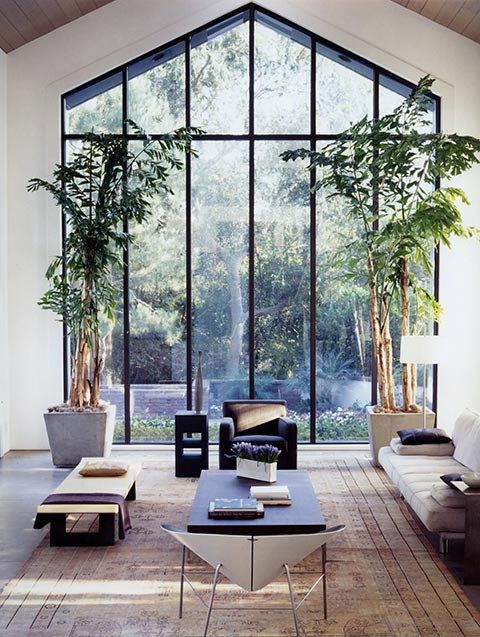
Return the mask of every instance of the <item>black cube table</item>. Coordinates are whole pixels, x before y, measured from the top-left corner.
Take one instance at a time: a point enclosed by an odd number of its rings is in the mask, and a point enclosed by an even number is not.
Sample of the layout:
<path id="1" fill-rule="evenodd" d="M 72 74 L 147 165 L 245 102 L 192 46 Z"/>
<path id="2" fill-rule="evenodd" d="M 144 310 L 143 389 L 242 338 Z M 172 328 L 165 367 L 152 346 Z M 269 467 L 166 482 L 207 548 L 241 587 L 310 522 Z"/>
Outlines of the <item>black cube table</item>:
<path id="1" fill-rule="evenodd" d="M 199 477 L 201 473 L 202 469 L 208 469 L 209 464 L 208 447 L 208 415 L 206 411 L 197 412 L 193 411 L 178 411 L 175 416 L 175 473 L 176 477 Z"/>
<path id="2" fill-rule="evenodd" d="M 297 470 L 278 470 L 276 485 L 288 485 L 293 504 L 287 506 L 265 506 L 265 514 L 264 518 L 248 519 L 209 519 L 208 514 L 209 502 L 217 498 L 248 498 L 251 485 L 266 485 L 266 483 L 244 478 L 237 478 L 235 470 L 202 471 L 186 529 L 192 533 L 211 533 L 248 535 L 252 536 L 311 533 L 323 531 L 327 527 L 307 471 Z"/>

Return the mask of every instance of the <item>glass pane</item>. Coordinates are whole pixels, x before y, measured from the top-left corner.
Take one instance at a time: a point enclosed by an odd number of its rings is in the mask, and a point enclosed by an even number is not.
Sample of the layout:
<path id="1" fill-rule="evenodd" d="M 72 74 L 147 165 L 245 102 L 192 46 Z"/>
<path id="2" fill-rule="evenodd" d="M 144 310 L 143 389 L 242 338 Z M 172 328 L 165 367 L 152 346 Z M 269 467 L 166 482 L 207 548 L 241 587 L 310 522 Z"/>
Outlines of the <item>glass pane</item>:
<path id="1" fill-rule="evenodd" d="M 358 229 L 352 226 L 345 213 L 341 198 L 328 198 L 328 192 L 321 190 L 317 194 L 317 255 L 316 259 L 317 277 L 316 358 L 317 369 L 316 380 L 316 424 L 317 440 L 368 440 L 368 432 L 364 409 L 371 401 L 371 342 L 369 317 L 368 290 L 355 282 L 342 280 L 342 268 L 331 265 L 359 235 Z"/>
<path id="2" fill-rule="evenodd" d="M 234 22 L 222 23 L 211 29 L 199 33 L 192 37 L 191 46 L 191 120 L 193 125 L 201 127 L 209 134 L 242 134 L 248 132 L 248 106 L 249 86 L 248 75 L 249 53 L 249 26 L 244 14 L 236 17 Z"/>
<path id="3" fill-rule="evenodd" d="M 254 85 L 255 107 L 255 132 L 259 134 L 284 134 L 295 133 L 308 134 L 310 130 L 310 38 L 299 32 L 257 12 L 255 27 L 255 72 Z"/>
<path id="4" fill-rule="evenodd" d="M 76 134 L 94 131 L 98 133 L 121 133 L 122 129 L 122 76 L 120 72 L 116 74 L 70 94 L 64 99 L 66 133 Z"/>
<path id="5" fill-rule="evenodd" d="M 129 81 L 128 85 L 129 117 L 147 131 L 153 134 L 164 133 L 185 125 L 185 67 L 184 44 L 183 42 L 156 53 L 131 65 L 128 70 Z"/>
<path id="6" fill-rule="evenodd" d="M 129 253 L 130 288 L 130 349 L 131 437 L 134 442 L 161 442 L 174 440 L 174 412 L 186 408 L 185 279 L 185 171 L 172 173 L 169 183 L 174 194 L 164 193 L 155 196 L 151 203 L 152 216 L 143 225 L 133 225 L 130 229 L 135 237 Z"/>
<path id="7" fill-rule="evenodd" d="M 283 162 L 278 155 L 285 150 L 301 146 L 299 142 L 264 141 L 255 143 L 255 393 L 258 398 L 286 398 L 290 414 L 297 420 L 299 440 L 310 440 L 310 406 L 309 391 L 310 375 L 309 280 L 310 276 L 309 239 L 310 210 L 309 205 L 309 176 L 302 162 Z"/>
<path id="8" fill-rule="evenodd" d="M 341 132 L 365 116 L 369 118 L 373 117 L 373 72 L 371 68 L 345 55 L 320 44 L 317 44 L 316 67 L 316 122 L 317 134 L 333 134 Z"/>
<path id="9" fill-rule="evenodd" d="M 379 80 L 379 109 L 380 117 L 392 113 L 394 109 L 400 106 L 406 98 L 410 96 L 412 90 L 411 86 L 384 75 L 380 75 Z M 436 128 L 436 105 L 433 99 L 431 103 L 431 108 L 427 117 L 428 124 L 419 128 L 419 132 L 433 132 Z"/>
<path id="10" fill-rule="evenodd" d="M 205 406 L 210 415 L 210 434 L 212 441 L 218 441 L 218 421 L 221 415 L 222 401 L 231 398 L 248 397 L 248 342 L 247 338 L 248 304 L 248 143 L 240 141 L 205 141 L 197 144 L 200 158 L 192 160 L 192 266 L 193 340 L 194 362 L 200 350 L 203 354 Z"/>

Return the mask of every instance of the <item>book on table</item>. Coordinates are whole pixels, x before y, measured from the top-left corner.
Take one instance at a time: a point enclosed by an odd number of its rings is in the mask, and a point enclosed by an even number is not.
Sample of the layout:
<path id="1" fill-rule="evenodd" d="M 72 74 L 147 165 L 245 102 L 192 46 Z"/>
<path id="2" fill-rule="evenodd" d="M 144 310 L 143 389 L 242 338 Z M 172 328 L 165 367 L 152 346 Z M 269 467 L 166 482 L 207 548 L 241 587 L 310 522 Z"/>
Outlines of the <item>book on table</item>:
<path id="1" fill-rule="evenodd" d="M 264 513 L 263 504 L 252 498 L 237 498 L 233 499 L 216 499 L 210 502 L 208 515 L 212 518 L 250 518 L 263 517 Z"/>
<path id="2" fill-rule="evenodd" d="M 250 489 L 250 494 L 251 498 L 255 498 L 260 501 L 265 505 L 290 505 L 292 500 L 290 494 L 289 489 L 287 485 L 275 485 L 273 486 L 252 486 Z"/>

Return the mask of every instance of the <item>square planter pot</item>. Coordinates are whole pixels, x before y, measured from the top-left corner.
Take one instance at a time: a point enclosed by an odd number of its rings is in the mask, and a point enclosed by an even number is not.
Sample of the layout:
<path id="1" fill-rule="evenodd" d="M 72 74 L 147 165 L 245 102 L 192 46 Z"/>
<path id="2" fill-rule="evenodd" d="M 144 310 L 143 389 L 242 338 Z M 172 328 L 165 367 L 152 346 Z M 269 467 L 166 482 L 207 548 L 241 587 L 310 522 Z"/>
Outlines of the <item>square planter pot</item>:
<path id="1" fill-rule="evenodd" d="M 115 405 L 109 405 L 106 411 L 96 412 L 46 412 L 44 416 L 53 463 L 56 467 L 74 467 L 79 463 L 82 457 L 106 457 L 110 455 L 114 432 L 116 409 Z"/>
<path id="2" fill-rule="evenodd" d="M 402 412 L 388 413 L 375 413 L 372 406 L 366 408 L 367 413 L 370 447 L 373 460 L 376 466 L 380 466 L 378 460 L 378 453 L 381 447 L 389 446 L 392 438 L 397 437 L 397 431 L 403 429 L 423 428 L 423 413 L 406 413 Z M 435 424 L 435 413 L 427 409 L 426 418 L 426 428 L 433 428 Z"/>
<path id="3" fill-rule="evenodd" d="M 271 483 L 276 482 L 277 476 L 277 462 L 269 463 L 259 462 L 255 460 L 250 460 L 241 458 L 237 458 L 237 467 L 236 471 L 238 477 L 243 477 Z"/>

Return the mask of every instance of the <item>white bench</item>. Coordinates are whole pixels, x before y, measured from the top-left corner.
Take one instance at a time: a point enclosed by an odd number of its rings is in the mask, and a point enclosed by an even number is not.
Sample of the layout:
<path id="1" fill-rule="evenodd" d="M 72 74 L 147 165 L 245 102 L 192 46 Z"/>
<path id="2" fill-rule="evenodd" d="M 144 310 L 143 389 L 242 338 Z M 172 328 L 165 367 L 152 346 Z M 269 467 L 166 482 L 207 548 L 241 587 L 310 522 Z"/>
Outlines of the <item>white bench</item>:
<path id="1" fill-rule="evenodd" d="M 115 543 L 115 515 L 119 513 L 119 505 L 114 503 L 90 503 L 72 502 L 70 503 L 54 503 L 40 504 L 37 508 L 37 520 L 41 520 L 41 527 L 50 522 L 50 546 L 58 546 L 110 545 Z M 136 480 L 142 468 L 141 463 L 129 463 L 128 471 L 123 476 L 109 477 L 83 477 L 79 472 L 88 460 L 98 460 L 98 458 L 82 458 L 81 462 L 72 471 L 58 486 L 51 495 L 73 494 L 78 495 L 111 494 L 120 496 L 129 501 L 136 499 Z M 66 532 L 67 516 L 73 514 L 95 514 L 99 515 L 98 532 Z"/>

